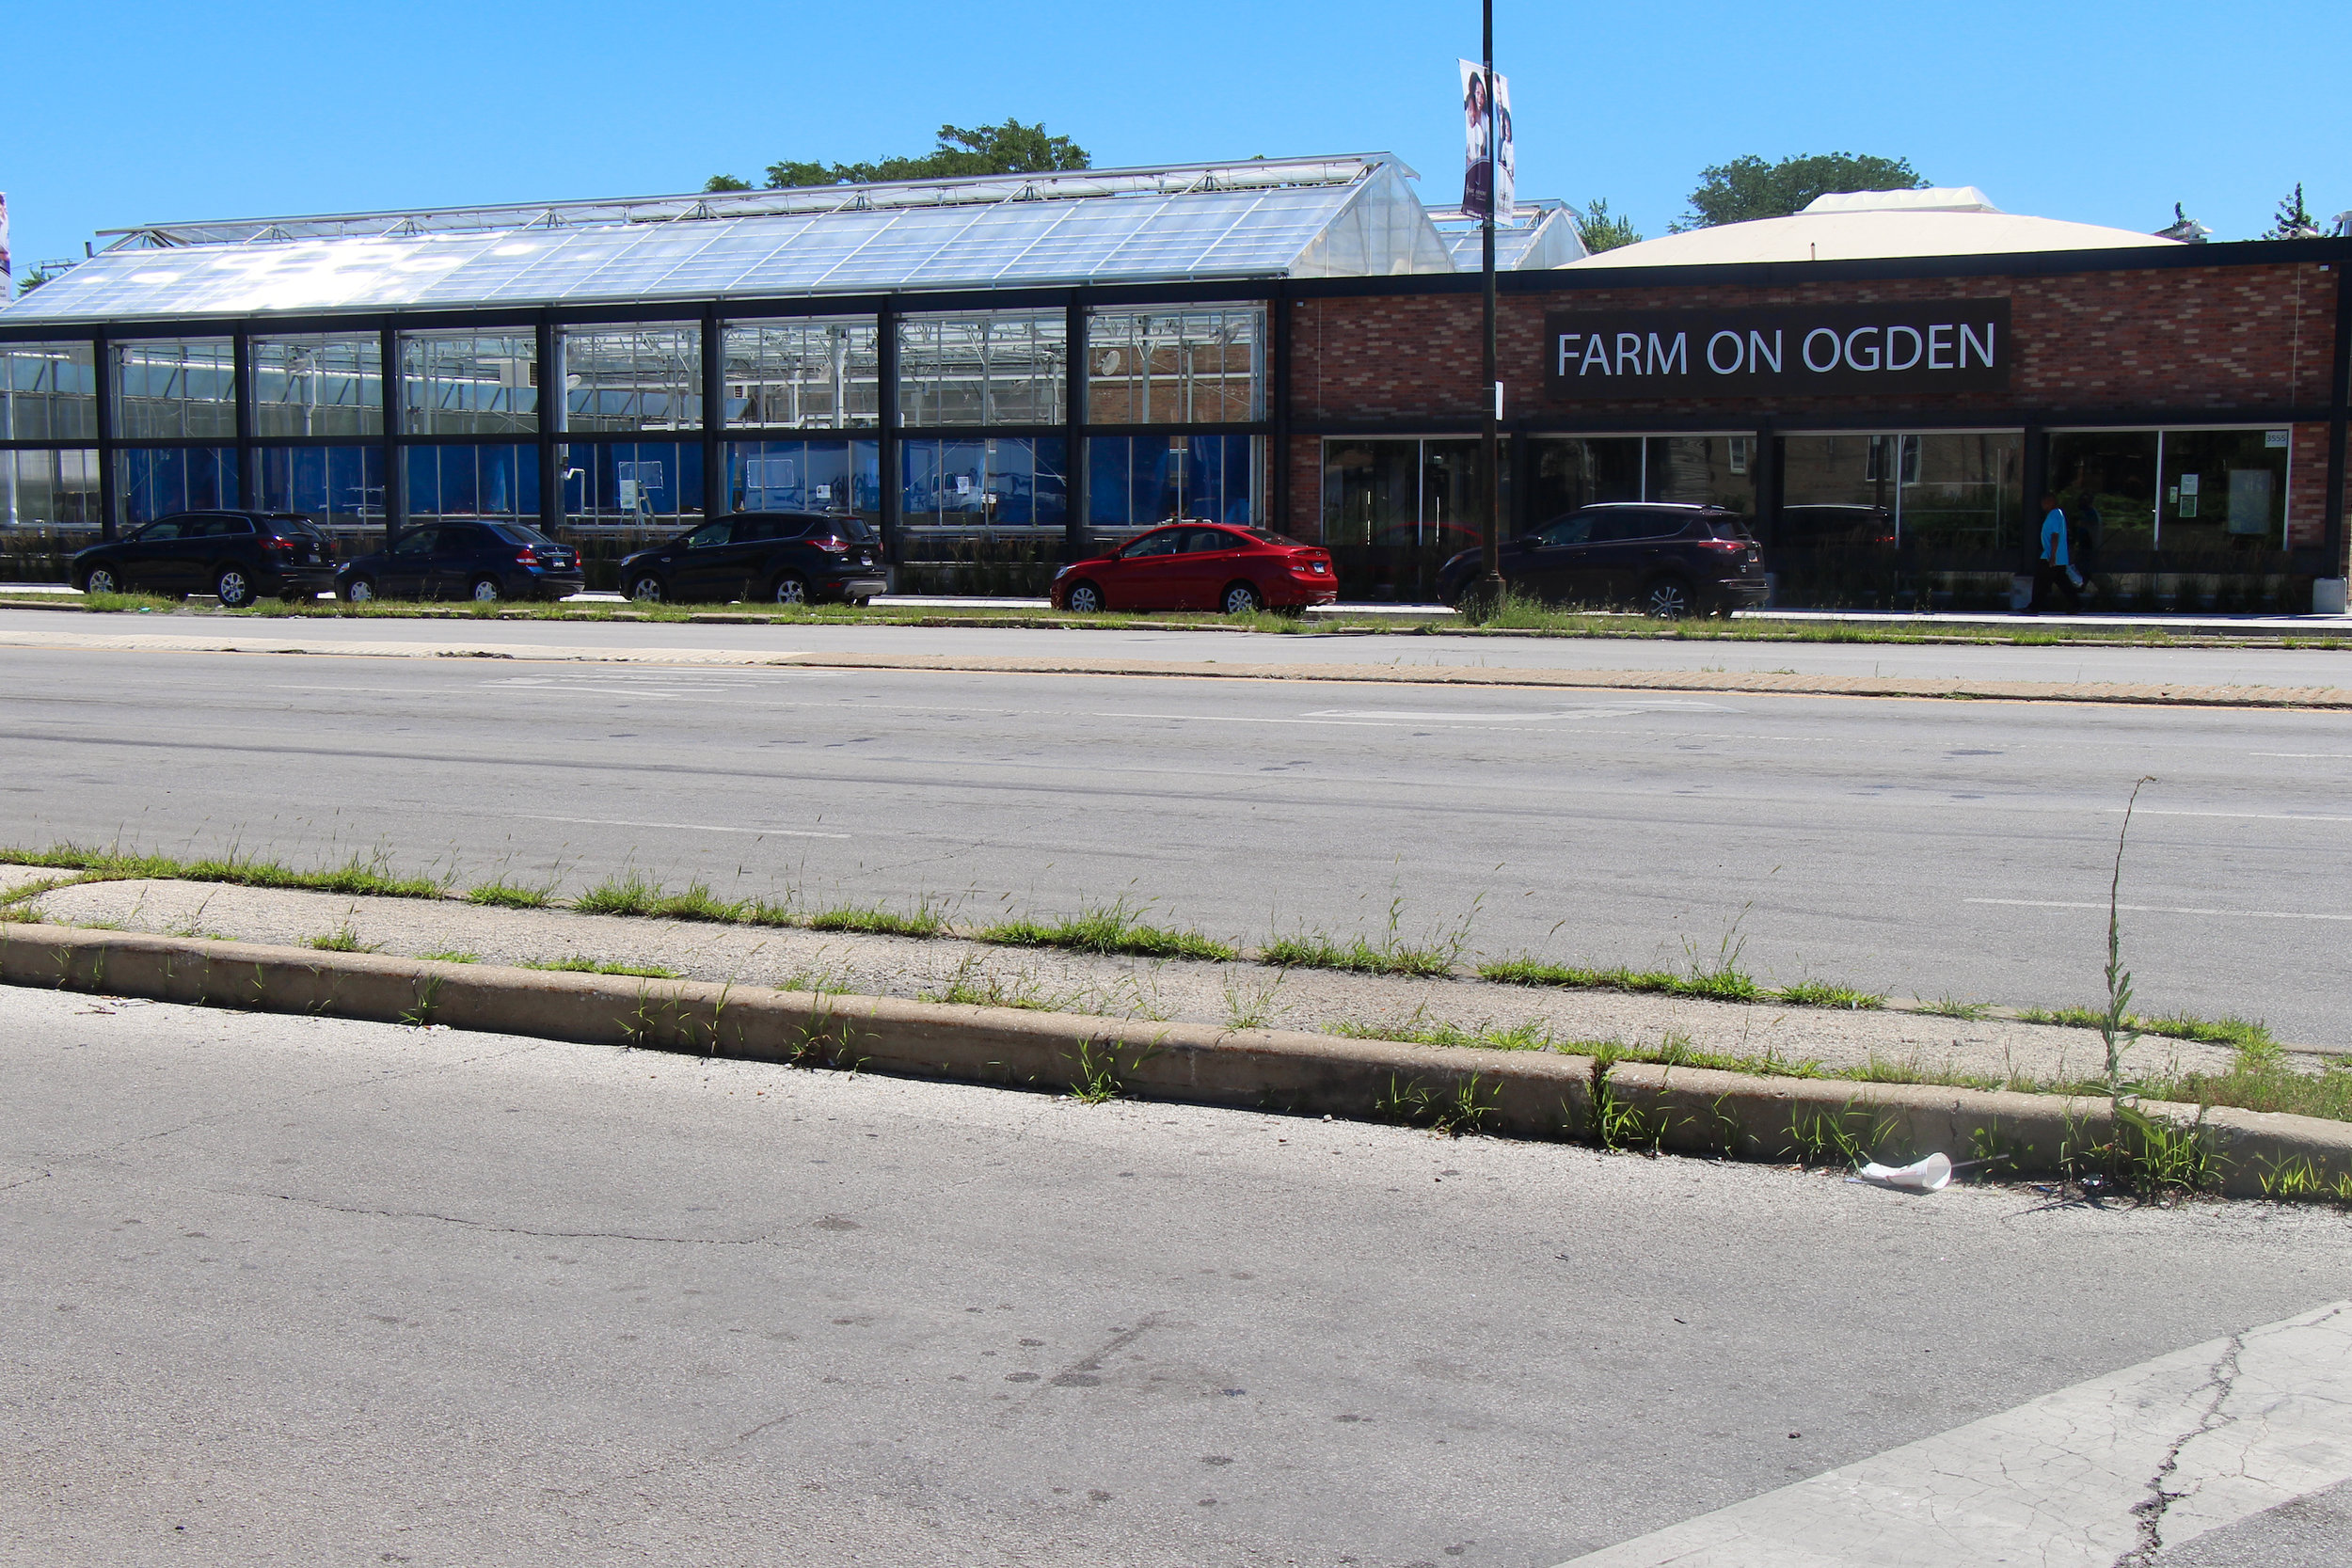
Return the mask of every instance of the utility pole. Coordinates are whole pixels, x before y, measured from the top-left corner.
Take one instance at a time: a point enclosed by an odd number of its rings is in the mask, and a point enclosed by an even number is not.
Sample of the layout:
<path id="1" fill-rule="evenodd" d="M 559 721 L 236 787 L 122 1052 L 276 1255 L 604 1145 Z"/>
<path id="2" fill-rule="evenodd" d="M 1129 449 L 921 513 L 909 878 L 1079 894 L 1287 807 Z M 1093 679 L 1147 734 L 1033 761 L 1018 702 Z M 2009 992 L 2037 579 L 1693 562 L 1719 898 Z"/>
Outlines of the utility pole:
<path id="1" fill-rule="evenodd" d="M 1483 572 L 1477 597 L 1490 609 L 1501 604 L 1505 588 L 1499 570 L 1501 499 L 1500 430 L 1502 390 L 1498 372 L 1496 249 L 1495 221 L 1499 189 L 1500 119 L 1494 88 L 1493 50 L 1493 0 L 1483 0 L 1482 66 L 1486 120 L 1487 185 L 1482 224 L 1484 291 L 1483 361 L 1486 388 L 1484 442 L 1484 515 L 1482 524 Z"/>

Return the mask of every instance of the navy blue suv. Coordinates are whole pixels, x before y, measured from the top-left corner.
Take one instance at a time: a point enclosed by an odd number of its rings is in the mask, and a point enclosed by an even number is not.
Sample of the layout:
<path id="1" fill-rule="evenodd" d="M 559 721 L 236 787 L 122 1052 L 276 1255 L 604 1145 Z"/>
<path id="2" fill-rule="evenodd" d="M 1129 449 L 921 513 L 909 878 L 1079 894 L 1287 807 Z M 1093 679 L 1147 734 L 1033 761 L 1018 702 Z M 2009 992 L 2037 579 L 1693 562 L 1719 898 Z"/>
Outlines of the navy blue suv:
<path id="1" fill-rule="evenodd" d="M 1662 619 L 1718 613 L 1762 605 L 1769 590 L 1759 547 L 1741 515 L 1715 506 L 1654 503 L 1594 503 L 1554 519 L 1501 546 L 1498 566 L 1509 592 L 1524 598 L 1563 605 L 1629 606 Z M 1481 552 L 1472 549 L 1453 557 L 1440 569 L 1438 585 L 1443 602 L 1457 605 L 1482 574 Z"/>
<path id="2" fill-rule="evenodd" d="M 125 537 L 87 548 L 73 556 L 70 575 L 72 585 L 90 594 L 141 591 L 175 597 L 205 593 L 216 594 L 224 608 L 244 608 L 265 594 L 294 599 L 314 595 L 335 582 L 332 545 L 306 515 L 255 512 L 207 511 L 174 514 L 156 519 Z"/>
<path id="3" fill-rule="evenodd" d="M 559 598 L 584 591 L 583 570 L 578 552 L 552 540 L 532 526 L 508 520 L 446 519 L 416 526 L 401 533 L 388 550 L 355 559 L 336 573 L 335 588 L 342 598 L 354 604 L 379 598 L 462 598 L 479 601 L 528 598 Z"/>
<path id="4" fill-rule="evenodd" d="M 888 589 L 888 578 L 879 560 L 879 541 L 864 520 L 850 514 L 738 513 L 709 521 L 656 547 L 629 555 L 621 562 L 622 592 L 635 601 L 713 602 L 759 600 L 789 605 L 833 600 L 860 604 Z"/>

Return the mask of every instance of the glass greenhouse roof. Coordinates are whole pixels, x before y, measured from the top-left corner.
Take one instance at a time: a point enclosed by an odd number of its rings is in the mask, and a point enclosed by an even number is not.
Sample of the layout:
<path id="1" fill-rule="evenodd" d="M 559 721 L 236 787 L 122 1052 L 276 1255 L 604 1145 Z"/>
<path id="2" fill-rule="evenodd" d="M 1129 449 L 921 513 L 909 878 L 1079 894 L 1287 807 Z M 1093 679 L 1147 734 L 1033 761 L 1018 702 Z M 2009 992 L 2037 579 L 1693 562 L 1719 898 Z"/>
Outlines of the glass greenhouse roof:
<path id="1" fill-rule="evenodd" d="M 647 301 L 1128 282 L 1450 273 L 1454 262 L 1406 182 L 1413 173 L 1391 155 L 1376 155 L 548 205 L 158 226 L 119 231 L 116 245 L 0 310 L 0 325 Z"/>

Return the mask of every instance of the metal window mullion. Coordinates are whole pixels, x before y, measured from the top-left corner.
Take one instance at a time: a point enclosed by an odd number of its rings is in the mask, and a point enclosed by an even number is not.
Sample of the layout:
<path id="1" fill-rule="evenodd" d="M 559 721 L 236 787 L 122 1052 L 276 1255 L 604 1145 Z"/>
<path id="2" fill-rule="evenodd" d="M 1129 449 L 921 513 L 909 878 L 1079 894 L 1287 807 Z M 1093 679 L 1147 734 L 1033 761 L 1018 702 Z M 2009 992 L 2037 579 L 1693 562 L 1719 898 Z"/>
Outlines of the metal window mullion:
<path id="1" fill-rule="evenodd" d="M 238 454 L 239 502 L 246 508 L 262 505 L 258 461 L 253 439 L 251 355 L 251 334 L 248 326 L 232 330 L 232 428 Z"/>
<path id="2" fill-rule="evenodd" d="M 698 377 L 701 393 L 701 420 L 706 517 L 719 515 L 732 508 L 732 496 L 723 444 L 725 349 L 724 324 L 716 299 L 706 305 L 702 317 Z"/>
<path id="3" fill-rule="evenodd" d="M 379 400 L 382 451 L 382 507 L 387 550 L 395 543 L 405 524 L 406 513 L 404 436 L 405 377 L 398 330 L 389 323 L 378 330 Z"/>
<path id="4" fill-rule="evenodd" d="M 92 339 L 97 396 L 95 401 L 96 431 L 99 452 L 101 528 L 102 539 L 111 540 L 118 537 L 117 510 L 119 500 L 116 471 L 115 418 L 119 369 L 114 360 L 113 348 L 103 328 Z"/>
<path id="5" fill-rule="evenodd" d="M 1084 431 L 1087 404 L 1089 323 L 1087 308 L 1075 293 L 1065 308 L 1064 468 L 1065 500 L 1065 562 L 1074 562 L 1085 557 L 1089 509 L 1089 478 L 1090 467 Z"/>
<path id="6" fill-rule="evenodd" d="M 541 493 L 539 515 L 540 530 L 552 537 L 565 519 L 559 444 L 567 422 L 568 404 L 563 336 L 550 313 L 543 313 L 535 325 L 535 354 L 538 374 L 538 429 L 535 443 Z"/>
<path id="7" fill-rule="evenodd" d="M 896 297 L 891 297 L 877 308 L 878 460 L 880 474 L 881 524 L 885 562 L 896 563 L 900 558 L 904 499 L 900 473 L 899 440 L 900 411 L 899 401 L 899 317 Z"/>

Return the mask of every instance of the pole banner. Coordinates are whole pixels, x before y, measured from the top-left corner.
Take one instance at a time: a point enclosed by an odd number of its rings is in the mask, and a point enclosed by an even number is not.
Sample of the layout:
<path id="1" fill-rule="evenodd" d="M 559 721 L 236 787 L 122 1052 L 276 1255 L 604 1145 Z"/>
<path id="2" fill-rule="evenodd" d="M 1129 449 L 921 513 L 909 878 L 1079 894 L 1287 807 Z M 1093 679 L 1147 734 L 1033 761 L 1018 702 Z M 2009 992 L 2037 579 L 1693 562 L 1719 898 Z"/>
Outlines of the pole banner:
<path id="1" fill-rule="evenodd" d="M 1466 160 L 1462 209 L 1468 215 L 1483 217 L 1487 214 L 1489 189 L 1488 138 L 1490 124 L 1486 93 L 1486 75 L 1478 62 L 1458 59 L 1466 135 Z M 1495 220 L 1500 223 L 1511 223 L 1515 214 L 1515 149 L 1507 78 L 1498 73 L 1492 77 L 1495 103 L 1491 124 L 1499 143 L 1492 168 Z"/>

